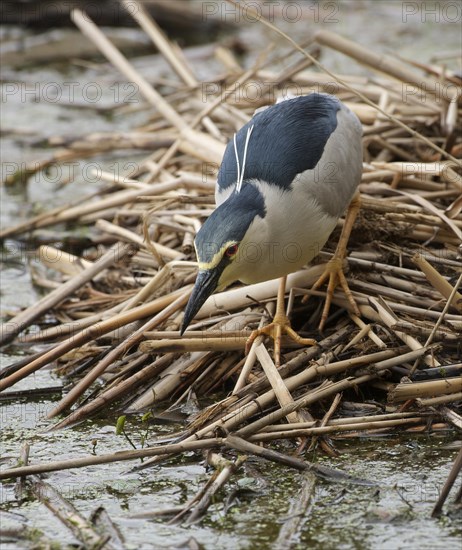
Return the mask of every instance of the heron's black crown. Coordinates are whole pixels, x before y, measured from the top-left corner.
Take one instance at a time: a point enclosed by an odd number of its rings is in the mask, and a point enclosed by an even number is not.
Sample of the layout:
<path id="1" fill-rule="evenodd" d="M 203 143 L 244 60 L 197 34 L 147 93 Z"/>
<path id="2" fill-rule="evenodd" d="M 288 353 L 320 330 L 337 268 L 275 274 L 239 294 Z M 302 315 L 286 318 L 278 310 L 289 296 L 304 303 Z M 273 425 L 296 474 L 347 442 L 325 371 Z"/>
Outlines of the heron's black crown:
<path id="1" fill-rule="evenodd" d="M 324 151 L 326 142 L 337 127 L 337 111 L 341 108 L 337 98 L 323 94 L 313 93 L 307 96 L 302 96 L 280 102 L 256 114 L 236 135 L 236 140 L 239 159 L 243 158 L 244 146 L 248 128 L 254 126 L 248 145 L 245 173 L 245 179 L 260 179 L 284 189 L 289 189 L 296 175 L 316 167 Z M 221 191 L 237 183 L 237 168 L 233 140 L 227 145 L 216 183 Z"/>
<path id="2" fill-rule="evenodd" d="M 228 242 L 240 242 L 243 238 L 253 220 L 258 216 L 264 218 L 266 214 L 265 202 L 261 191 L 245 177 L 240 193 L 235 190 L 209 217 L 196 235 L 195 244 L 199 262 L 208 263 L 212 261 L 216 253 Z"/>

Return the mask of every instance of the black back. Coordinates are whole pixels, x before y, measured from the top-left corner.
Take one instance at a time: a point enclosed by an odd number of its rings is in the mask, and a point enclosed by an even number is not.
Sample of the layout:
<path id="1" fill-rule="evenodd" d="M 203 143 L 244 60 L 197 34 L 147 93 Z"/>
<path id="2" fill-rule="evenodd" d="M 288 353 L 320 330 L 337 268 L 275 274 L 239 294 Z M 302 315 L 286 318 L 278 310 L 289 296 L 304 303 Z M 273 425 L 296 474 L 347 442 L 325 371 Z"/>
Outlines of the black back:
<path id="1" fill-rule="evenodd" d="M 337 111 L 341 108 L 337 98 L 323 94 L 313 93 L 312 94 L 283 101 L 272 106 L 257 114 L 237 133 L 236 138 L 239 160 L 242 165 L 247 130 L 253 125 L 254 127 L 248 143 L 247 158 L 244 173 L 245 180 L 257 178 L 287 190 L 295 176 L 300 173 L 315 168 L 323 153 L 327 141 L 337 126 Z M 237 169 L 233 139 L 227 145 L 218 176 L 217 183 L 220 190 L 224 190 L 237 182 Z"/>

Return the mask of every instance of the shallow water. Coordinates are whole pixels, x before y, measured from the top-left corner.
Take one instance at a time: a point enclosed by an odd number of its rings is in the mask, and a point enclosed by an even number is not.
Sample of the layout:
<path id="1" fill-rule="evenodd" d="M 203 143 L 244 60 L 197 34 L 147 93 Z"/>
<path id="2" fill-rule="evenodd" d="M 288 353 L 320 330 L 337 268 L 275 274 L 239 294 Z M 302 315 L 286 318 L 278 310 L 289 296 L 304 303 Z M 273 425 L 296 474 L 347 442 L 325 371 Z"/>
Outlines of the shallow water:
<path id="1" fill-rule="evenodd" d="M 377 482 L 379 487 L 334 484 L 319 480 L 316 484 L 311 512 L 306 516 L 300 539 L 293 542 L 292 548 L 346 549 L 459 548 L 462 534 L 462 520 L 452 515 L 430 520 L 431 511 L 455 457 L 456 433 L 392 435 L 354 441 L 345 439 L 336 443 L 342 453 L 339 459 L 315 458 L 325 464 Z M 237 490 L 225 514 L 222 500 L 213 505 L 205 521 L 192 527 L 170 526 L 163 520 L 136 519 L 137 514 L 185 504 L 209 477 L 197 455 L 189 455 L 142 472 L 129 473 L 131 463 L 119 463 L 51 473 L 45 477 L 86 516 L 102 504 L 125 536 L 127 548 L 157 549 L 182 545 L 192 536 L 206 549 L 263 549 L 272 547 L 293 499 L 297 497 L 303 475 L 291 470 L 251 458 L 226 488 L 225 499 Z M 13 167 L 49 156 L 51 150 L 42 144 L 45 138 L 57 135 L 80 135 L 88 132 L 126 130 L 144 123 L 150 112 L 138 98 L 125 108 L 130 93 L 114 69 L 105 64 L 88 64 L 62 61 L 23 68 L 4 67 L 2 86 L 2 176 L 8 175 Z M 425 62 L 436 50 L 457 50 L 460 42 L 457 25 L 448 20 L 437 20 L 418 3 L 374 3 L 374 10 L 367 2 L 354 2 L 355 10 L 333 2 L 313 5 L 313 15 L 317 9 L 319 26 L 350 36 L 378 51 L 399 47 L 401 55 Z M 95 452 L 100 455 L 129 447 L 124 439 L 115 435 L 116 412 L 79 427 L 55 433 L 44 432 L 49 425 L 45 418 L 62 394 L 58 388 L 55 393 L 41 397 L 0 401 L 2 463 L 14 463 L 24 442 L 31 443 L 31 462 L 88 455 L 97 441 Z M 87 161 L 31 177 L 26 184 L 18 183 L 1 190 L 1 223 L 4 228 L 44 209 L 71 202 L 103 185 L 89 176 Z M 35 257 L 35 246 L 8 239 L 2 248 L 1 303 L 3 315 L 34 303 L 41 291 L 32 285 L 31 272 L 42 269 Z M 17 505 L 12 483 L 1 484 L 0 502 L 3 512 L 1 528 L 37 528 L 65 545 L 77 542 L 43 505 L 33 500 Z M 128 174 L 141 154 L 123 154 L 116 158 L 111 154 L 91 158 L 99 167 Z M 254 26 L 240 29 L 240 37 L 258 53 L 274 36 L 268 30 Z M 39 371 L 11 390 L 58 386 L 62 383 L 48 371 Z M 368 74 L 364 68 L 346 62 L 345 56 L 327 53 L 322 60 L 338 73 Z M 163 61 L 138 58 L 135 63 L 153 78 L 168 71 Z M 0 355 L 1 366 L 8 365 L 32 350 L 14 346 Z M 193 65 L 200 79 L 217 72 L 220 65 L 200 63 L 200 53 Z M 58 241 L 69 229 L 59 226 L 40 233 L 47 242 Z M 299 41 L 305 37 L 304 20 L 293 26 L 288 20 L 283 26 Z M 2 540 L 2 549 L 19 550 L 33 545 L 13 538 Z M 130 420 L 127 429 L 136 442 L 142 431 L 137 420 Z M 96 102 L 87 101 L 94 82 L 101 86 L 101 98 Z M 156 424 L 151 429 L 151 438 L 175 428 Z M 3 42 L 24 32 L 20 28 L 2 32 Z M 53 99 L 51 83 L 57 83 L 63 92 L 59 102 Z M 331 14 L 328 4 L 339 10 Z M 313 21 L 307 21 L 306 28 L 313 28 Z M 7 88 L 14 81 L 18 88 Z M 404 23 L 403 11 L 409 9 Z M 278 47 L 286 46 L 277 38 Z M 419 10 L 411 16 L 415 4 Z M 74 88 L 64 83 L 75 82 Z"/>
<path id="2" fill-rule="evenodd" d="M 127 548 L 157 549 L 177 546 L 193 536 L 205 549 L 263 549 L 272 547 L 282 524 L 289 516 L 289 505 L 297 498 L 304 475 L 298 472 L 251 457 L 234 477 L 202 523 L 187 527 L 167 524 L 166 520 L 138 518 L 134 516 L 185 504 L 209 478 L 200 455 L 188 454 L 182 457 L 140 472 L 130 472 L 131 467 L 140 462 L 122 462 L 50 473 L 44 477 L 86 517 L 98 506 L 104 506 L 125 537 Z M 306 457 L 376 484 L 369 486 L 327 482 L 317 479 L 311 509 L 304 519 L 299 537 L 290 548 L 370 548 L 387 550 L 394 548 L 457 548 L 462 534 L 462 518 L 453 512 L 438 519 L 430 519 L 432 508 L 455 457 L 454 433 L 391 435 L 354 440 L 337 440 L 336 445 L 341 454 L 340 458 Z M 1 443 L 3 460 L 16 458 L 23 442 L 31 443 L 31 463 L 86 456 L 94 451 L 99 455 L 129 448 L 123 437 L 114 435 L 117 413 L 79 427 L 54 433 L 43 432 L 49 423 L 43 418 L 58 399 L 44 398 L 3 402 L 0 407 L 2 426 Z M 52 539 L 69 544 L 75 542 L 72 536 L 50 513 L 44 506 L 33 500 L 18 504 L 12 483 L 3 483 L 0 498 L 4 514 L 2 529 L 23 525 L 43 531 Z M 56 385 L 57 381 L 44 371 L 21 385 L 21 389 Z M 127 431 L 138 446 L 142 431 L 139 421 L 128 419 Z M 171 427 L 153 424 L 148 438 L 163 437 Z M 5 538 L 1 549 L 17 549 L 27 547 L 24 541 L 10 541 Z M 226 512 L 223 503 L 230 497 Z"/>

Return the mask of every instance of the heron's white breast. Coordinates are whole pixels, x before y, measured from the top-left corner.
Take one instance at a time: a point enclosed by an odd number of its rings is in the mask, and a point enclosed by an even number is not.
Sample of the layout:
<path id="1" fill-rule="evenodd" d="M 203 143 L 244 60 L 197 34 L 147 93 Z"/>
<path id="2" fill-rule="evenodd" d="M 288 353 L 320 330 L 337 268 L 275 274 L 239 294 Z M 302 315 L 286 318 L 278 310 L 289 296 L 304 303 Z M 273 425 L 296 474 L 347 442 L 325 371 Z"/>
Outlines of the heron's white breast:
<path id="1" fill-rule="evenodd" d="M 298 270 L 312 260 L 321 250 L 336 225 L 337 218 L 326 214 L 314 198 L 308 195 L 303 188 L 296 188 L 291 191 L 283 191 L 275 186 L 262 182 L 257 183 L 262 192 L 267 206 L 265 218 L 256 218 L 252 223 L 246 235 L 239 248 L 239 263 L 235 267 L 241 281 L 248 284 L 280 277 Z"/>

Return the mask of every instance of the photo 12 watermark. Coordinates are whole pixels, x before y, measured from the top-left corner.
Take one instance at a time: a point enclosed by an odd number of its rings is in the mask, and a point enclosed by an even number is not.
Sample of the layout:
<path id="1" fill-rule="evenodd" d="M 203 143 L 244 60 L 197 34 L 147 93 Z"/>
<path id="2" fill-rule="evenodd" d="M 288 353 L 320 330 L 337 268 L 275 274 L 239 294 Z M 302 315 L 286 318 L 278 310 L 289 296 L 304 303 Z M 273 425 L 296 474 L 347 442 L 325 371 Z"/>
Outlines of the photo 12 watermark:
<path id="1" fill-rule="evenodd" d="M 264 19 L 272 23 L 279 21 L 294 24 L 304 20 L 319 23 L 339 23 L 340 6 L 338 2 L 330 1 L 326 2 L 288 1 L 244 1 L 232 3 L 225 0 L 219 1 L 202 1 L 202 17 L 205 22 L 219 19 L 224 22 L 237 24 L 250 23 L 255 23 Z"/>
<path id="2" fill-rule="evenodd" d="M 201 98 L 204 103 L 215 99 L 220 98 L 222 102 L 229 102 L 230 104 L 237 105 L 241 104 L 246 105 L 250 103 L 258 105 L 261 102 L 270 105 L 275 103 L 284 99 L 289 99 L 307 94 L 306 88 L 292 82 L 282 84 L 278 81 L 262 80 L 249 80 L 243 83 L 236 82 L 230 85 L 226 86 L 218 82 L 201 82 Z M 309 93 L 323 93 L 335 95 L 341 90 L 338 81 L 327 81 L 320 83 L 314 83 L 310 86 Z"/>
<path id="3" fill-rule="evenodd" d="M 87 82 L 71 81 L 58 82 L 52 81 L 50 82 L 6 82 L 1 89 L 1 102 L 6 104 L 13 99 L 21 103 L 32 102 L 38 102 L 59 103 L 63 101 L 69 104 L 85 104 L 94 105 L 104 100 L 107 101 L 111 100 L 115 104 L 139 103 L 139 89 L 137 84 L 132 82 L 118 82 L 105 86 L 98 82 L 91 81 Z"/>
<path id="4" fill-rule="evenodd" d="M 132 180 L 140 172 L 140 166 L 137 162 L 131 161 L 116 161 L 106 165 L 96 161 L 68 161 L 60 163 L 55 162 L 45 165 L 40 161 L 30 163 L 6 161 L 0 164 L 1 181 L 4 183 L 11 183 L 21 176 L 28 179 L 29 183 L 42 183 L 53 185 L 58 185 L 64 182 L 70 182 L 78 179 L 88 184 L 104 184 L 111 182 L 122 184 L 129 184 Z"/>
<path id="5" fill-rule="evenodd" d="M 402 3 L 402 23 L 414 22 L 429 23 L 462 23 L 462 2 L 453 0 L 455 1 L 430 2 L 422 1 L 406 1 Z"/>
<path id="6" fill-rule="evenodd" d="M 417 100 L 422 103 L 432 102 L 439 104 L 443 102 L 446 103 L 458 98 L 460 87 L 451 82 L 439 82 L 435 81 L 434 83 L 427 81 L 415 84 L 403 82 L 402 85 L 402 101 L 405 103 Z"/>

